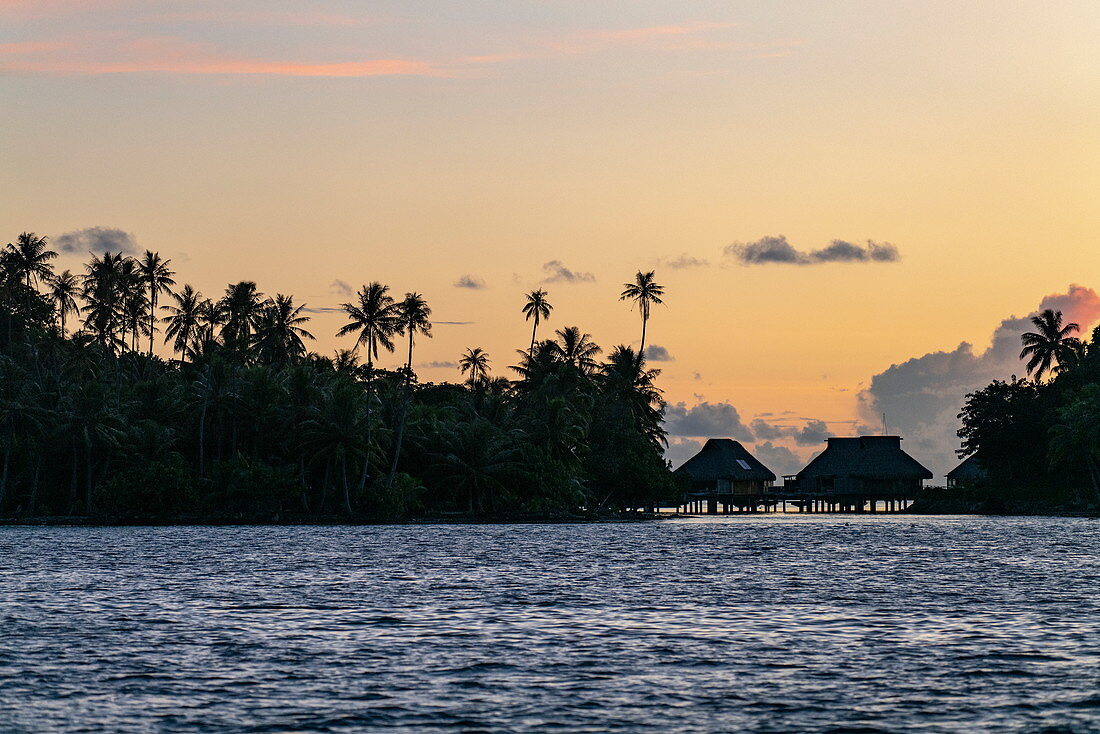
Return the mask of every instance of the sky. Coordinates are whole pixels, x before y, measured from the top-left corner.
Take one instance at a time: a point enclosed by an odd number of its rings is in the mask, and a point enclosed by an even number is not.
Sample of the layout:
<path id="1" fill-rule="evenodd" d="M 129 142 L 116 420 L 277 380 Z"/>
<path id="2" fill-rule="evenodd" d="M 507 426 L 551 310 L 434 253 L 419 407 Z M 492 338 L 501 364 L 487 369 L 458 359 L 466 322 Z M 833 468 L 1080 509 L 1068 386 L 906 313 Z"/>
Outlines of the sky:
<path id="1" fill-rule="evenodd" d="M 640 340 L 639 316 L 617 296 L 636 271 L 654 269 L 668 296 L 653 314 L 647 335 L 669 404 L 670 458 L 680 463 L 708 436 L 731 436 L 748 444 L 778 474 L 793 472 L 830 436 L 888 429 L 906 437 L 905 447 L 940 476 L 954 463 L 956 414 L 966 391 L 1021 371 L 1014 340 L 1040 305 L 1059 305 L 1086 328 L 1100 316 L 1100 205 L 1100 3 L 1090 0 L 977 2 L 834 0 L 790 2 L 523 1 L 0 0 L 0 238 L 28 230 L 48 235 L 64 252 L 59 265 L 79 269 L 89 247 L 151 248 L 172 259 L 180 281 L 215 296 L 231 281 L 253 279 L 265 293 L 292 293 L 312 310 L 317 352 L 352 346 L 332 336 L 343 321 L 331 310 L 372 279 L 426 296 L 438 325 L 415 356 L 424 380 L 457 379 L 454 363 L 465 347 L 482 346 L 502 375 L 531 337 L 520 310 L 526 290 L 544 287 L 555 309 L 543 332 L 578 324 L 606 348 Z"/>

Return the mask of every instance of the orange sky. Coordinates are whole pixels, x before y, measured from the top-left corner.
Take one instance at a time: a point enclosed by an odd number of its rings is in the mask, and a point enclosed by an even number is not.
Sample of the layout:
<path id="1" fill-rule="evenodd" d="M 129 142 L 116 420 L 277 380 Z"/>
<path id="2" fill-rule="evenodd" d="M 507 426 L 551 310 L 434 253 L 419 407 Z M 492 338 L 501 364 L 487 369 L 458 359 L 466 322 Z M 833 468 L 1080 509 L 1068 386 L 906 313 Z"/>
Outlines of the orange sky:
<path id="1" fill-rule="evenodd" d="M 1002 319 L 1034 310 L 1043 296 L 1097 283 L 1100 173 L 1100 4 L 1090 1 L 1004 3 L 995 7 L 945 2 L 718 3 L 594 2 L 225 2 L 0 0 L 0 81 L 4 102 L 0 220 L 11 239 L 25 228 L 56 236 L 97 226 L 122 229 L 138 244 L 172 256 L 181 277 L 210 295 L 230 280 L 252 278 L 267 292 L 291 292 L 313 307 L 332 307 L 345 298 L 331 284 L 378 280 L 426 295 L 441 322 L 434 339 L 420 346 L 418 362 L 453 362 L 465 346 L 483 346 L 501 371 L 530 337 L 519 311 L 523 292 L 552 277 L 551 261 L 582 277 L 545 283 L 556 309 L 549 328 L 578 323 L 606 346 L 638 339 L 637 317 L 616 296 L 635 270 L 655 268 L 668 291 L 667 306 L 654 312 L 649 339 L 669 352 L 661 383 L 672 403 L 729 403 L 746 425 L 759 414 L 791 412 L 790 426 L 822 420 L 839 433 L 861 416 L 855 395 L 891 364 L 970 341 L 981 351 Z M 743 265 L 726 247 L 781 235 L 803 253 L 836 241 L 893 243 L 899 261 Z M 322 313 L 313 322 L 320 352 L 334 349 L 337 317 Z M 427 379 L 451 379 L 452 368 L 423 367 Z M 486 285 L 481 290 L 454 286 L 466 274 Z M 815 447 L 777 439 L 803 458 Z"/>

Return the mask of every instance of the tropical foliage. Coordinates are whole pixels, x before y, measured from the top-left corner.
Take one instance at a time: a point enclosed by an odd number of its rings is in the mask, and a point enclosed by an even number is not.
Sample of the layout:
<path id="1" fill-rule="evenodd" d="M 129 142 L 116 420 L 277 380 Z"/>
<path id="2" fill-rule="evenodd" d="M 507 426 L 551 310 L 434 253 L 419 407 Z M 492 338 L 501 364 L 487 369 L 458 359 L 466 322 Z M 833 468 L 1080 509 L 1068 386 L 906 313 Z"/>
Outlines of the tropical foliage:
<path id="1" fill-rule="evenodd" d="M 124 521 L 270 521 L 341 516 L 362 521 L 429 515 L 578 516 L 650 506 L 673 492 L 673 479 L 662 457 L 664 404 L 654 371 L 628 346 L 615 347 L 605 361 L 590 335 L 574 325 L 560 328 L 551 340 L 533 341 L 503 377 L 482 348 L 467 348 L 452 383 L 423 383 L 415 372 L 414 351 L 432 332 L 431 309 L 425 297 L 412 291 L 396 301 L 385 284 L 369 282 L 342 308 L 349 321 L 337 334 L 355 340 L 330 358 L 311 352 L 310 311 L 290 295 L 266 296 L 252 280 L 229 284 L 220 297 L 208 298 L 189 284 L 178 285 L 170 261 L 151 251 L 137 258 L 105 251 L 91 256 L 82 272 L 55 272 L 47 239 L 27 232 L 0 253 L 0 516 L 75 516 Z M 398 370 L 379 369 L 375 361 L 404 341 L 407 348 Z M 551 310 L 542 291 L 527 317 L 544 320 Z"/>
<path id="2" fill-rule="evenodd" d="M 1031 379 L 998 380 L 968 396 L 960 417 L 961 456 L 975 455 L 986 476 L 973 489 L 983 492 L 991 507 L 1017 511 L 1057 508 L 1100 508 L 1100 326 L 1087 341 L 1071 336 L 1080 329 L 1076 323 L 1064 324 L 1061 312 L 1048 310 L 1030 319 L 1037 329 L 1022 335 L 1022 356 Z"/>

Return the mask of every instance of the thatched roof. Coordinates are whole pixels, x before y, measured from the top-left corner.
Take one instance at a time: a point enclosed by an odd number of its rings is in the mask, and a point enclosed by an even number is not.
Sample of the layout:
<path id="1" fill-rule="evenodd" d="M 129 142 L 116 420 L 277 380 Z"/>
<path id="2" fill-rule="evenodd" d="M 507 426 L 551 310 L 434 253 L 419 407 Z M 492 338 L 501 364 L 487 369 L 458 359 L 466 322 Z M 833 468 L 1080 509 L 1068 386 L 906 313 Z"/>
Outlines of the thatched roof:
<path id="1" fill-rule="evenodd" d="M 719 480 L 742 481 L 749 480 L 770 481 L 776 479 L 776 475 L 759 461 L 738 442 L 730 439 L 709 439 L 698 454 L 690 459 L 678 469 L 677 473 L 688 474 L 694 481 L 714 481 Z"/>
<path id="2" fill-rule="evenodd" d="M 986 476 L 986 471 L 977 458 L 976 453 L 968 457 L 946 475 L 949 480 L 957 481 L 969 481 L 982 478 Z"/>
<path id="3" fill-rule="evenodd" d="M 863 436 L 859 437 L 831 437 L 824 452 L 817 456 L 797 475 L 799 480 L 817 476 L 845 476 L 878 479 L 932 479 L 934 474 L 906 453 L 900 448 L 901 436 Z"/>

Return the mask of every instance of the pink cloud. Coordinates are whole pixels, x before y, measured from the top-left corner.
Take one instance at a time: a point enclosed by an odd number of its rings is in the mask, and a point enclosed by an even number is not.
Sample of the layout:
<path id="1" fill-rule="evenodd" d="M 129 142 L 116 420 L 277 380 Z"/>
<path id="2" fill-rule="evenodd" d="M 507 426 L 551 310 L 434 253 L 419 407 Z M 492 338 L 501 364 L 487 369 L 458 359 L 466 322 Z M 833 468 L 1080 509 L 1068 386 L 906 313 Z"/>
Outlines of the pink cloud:
<path id="1" fill-rule="evenodd" d="M 191 42 L 178 37 L 148 36 L 134 37 L 119 33 L 81 36 L 66 40 L 0 44 L 0 73 L 17 74 L 81 75 L 126 74 L 237 75 L 261 75 L 303 77 L 357 77 L 396 76 L 458 77 L 477 67 L 514 61 L 591 54 L 615 47 L 641 47 L 668 50 L 716 48 L 779 51 L 798 41 L 779 41 L 760 43 L 740 43 L 707 37 L 710 33 L 732 27 L 729 23 L 694 22 L 685 24 L 575 33 L 564 39 L 531 44 L 522 51 L 472 55 L 449 61 L 396 57 L 335 60 L 299 60 L 247 57 L 226 53 L 211 45 Z M 292 24 L 334 24 L 367 22 L 350 17 L 301 13 L 259 13 L 264 17 Z M 259 16 L 211 11 L 183 16 L 203 19 L 208 17 L 235 18 L 243 22 L 254 22 Z M 0 0 L 7 7 L 25 6 L 20 0 Z M 58 8 L 66 4 L 60 0 L 47 0 L 47 4 Z"/>
<path id="2" fill-rule="evenodd" d="M 126 40 L 110 39 L 109 43 L 85 45 L 74 42 L 44 42 L 0 45 L 0 72 L 13 73 L 63 75 L 93 75 L 139 73 L 197 75 L 269 75 L 301 77 L 454 76 L 454 71 L 428 61 L 414 59 L 386 58 L 333 62 L 315 62 L 238 58 L 218 53 L 207 46 L 169 37 L 148 37 Z"/>

